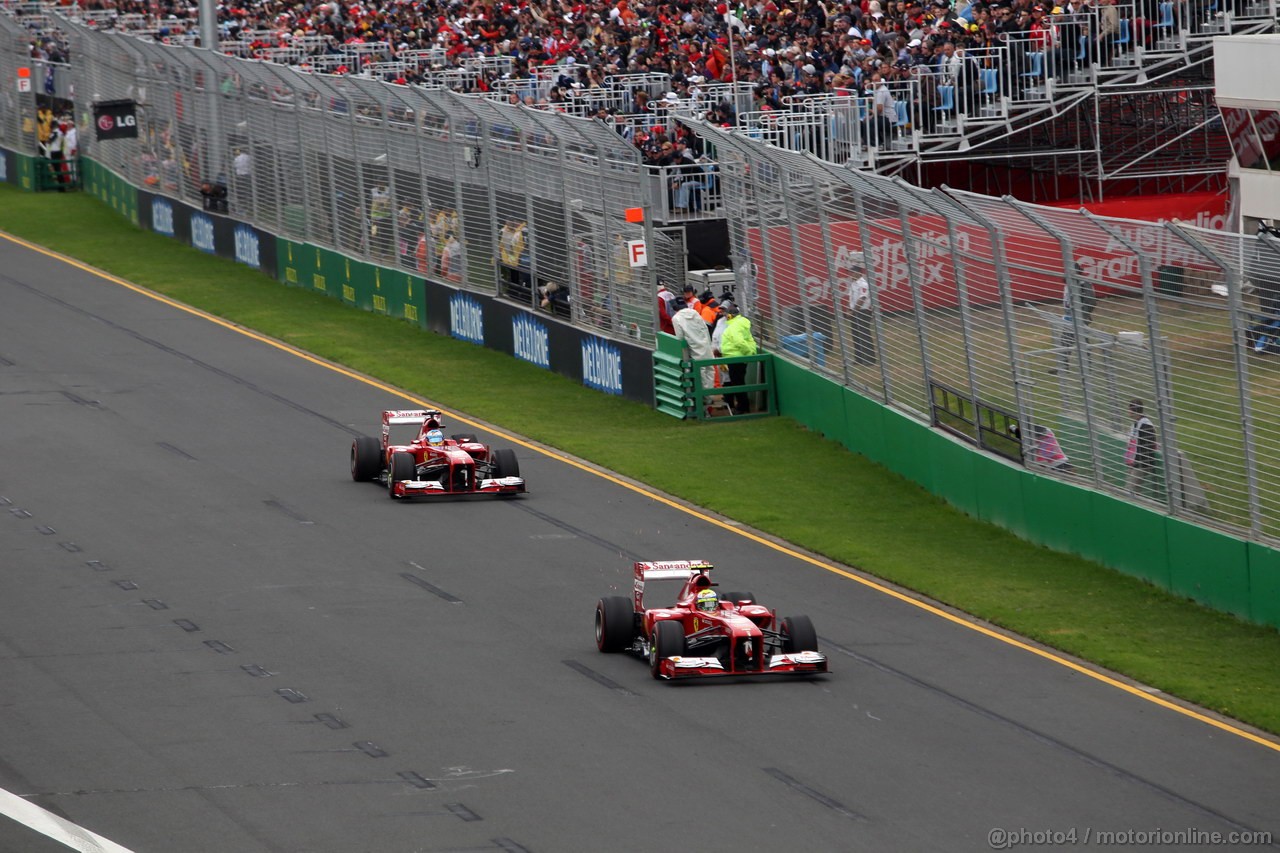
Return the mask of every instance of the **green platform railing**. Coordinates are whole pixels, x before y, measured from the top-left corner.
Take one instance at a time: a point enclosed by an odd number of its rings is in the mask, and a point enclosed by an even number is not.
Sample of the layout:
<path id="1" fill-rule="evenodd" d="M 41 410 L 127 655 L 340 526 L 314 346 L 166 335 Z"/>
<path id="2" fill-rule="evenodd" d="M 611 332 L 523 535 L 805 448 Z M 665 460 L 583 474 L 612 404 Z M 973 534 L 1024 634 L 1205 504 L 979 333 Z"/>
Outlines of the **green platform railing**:
<path id="1" fill-rule="evenodd" d="M 658 410 L 678 418 L 706 420 L 737 420 L 775 416 L 777 412 L 776 389 L 772 354 L 764 352 L 749 356 L 697 360 L 687 359 L 683 342 L 674 336 L 659 332 L 657 336 L 657 346 L 654 356 L 655 405 Z M 749 383 L 729 389 L 722 387 L 702 387 L 701 367 L 747 363 Z M 751 402 L 750 412 L 731 413 L 721 400 L 730 390 L 734 393 L 748 394 Z"/>

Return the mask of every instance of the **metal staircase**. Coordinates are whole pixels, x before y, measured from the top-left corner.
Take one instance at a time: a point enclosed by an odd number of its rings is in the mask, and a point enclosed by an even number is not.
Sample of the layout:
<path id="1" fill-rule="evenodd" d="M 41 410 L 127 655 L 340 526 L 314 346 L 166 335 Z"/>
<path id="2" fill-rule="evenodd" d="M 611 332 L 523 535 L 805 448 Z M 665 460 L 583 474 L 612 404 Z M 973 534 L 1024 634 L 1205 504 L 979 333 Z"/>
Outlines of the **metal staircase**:
<path id="1" fill-rule="evenodd" d="M 978 115 L 958 115 L 955 121 L 916 136 L 918 159 L 911 164 L 893 163 L 891 170 L 876 169 L 911 180 L 911 165 L 924 174 L 926 164 L 965 160 L 1017 168 L 1033 162 L 1060 175 L 1069 173 L 1096 186 L 1100 195 L 1108 182 L 1224 174 L 1232 153 L 1215 103 L 1212 73 L 1213 39 L 1221 35 L 1276 32 L 1279 27 L 1273 4 L 1253 3 L 1236 14 L 1210 7 L 1207 18 L 1151 32 L 1148 46 L 1142 46 L 1131 32 L 1109 64 L 1070 68 L 1015 96 L 1004 92 L 999 107 Z"/>

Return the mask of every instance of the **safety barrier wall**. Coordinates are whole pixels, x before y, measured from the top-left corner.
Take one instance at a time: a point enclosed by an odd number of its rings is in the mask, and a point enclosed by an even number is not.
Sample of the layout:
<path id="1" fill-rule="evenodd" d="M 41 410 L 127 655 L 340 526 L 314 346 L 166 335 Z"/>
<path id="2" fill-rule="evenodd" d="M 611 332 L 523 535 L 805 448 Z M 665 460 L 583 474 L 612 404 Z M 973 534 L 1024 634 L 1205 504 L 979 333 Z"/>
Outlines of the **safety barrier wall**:
<path id="1" fill-rule="evenodd" d="M 1093 489 L 1060 481 L 991 455 L 977 453 L 961 441 L 791 361 L 774 358 L 779 413 L 917 483 L 970 516 L 1002 527 L 1029 541 L 1057 550 L 1080 555 L 1211 607 L 1260 623 L 1280 628 L 1280 553 L 1268 547 L 1178 519 Z"/>
<path id="2" fill-rule="evenodd" d="M 485 294 L 473 293 L 427 279 L 350 258 L 331 249 L 282 238 L 227 216 L 211 213 L 135 187 L 102 165 L 87 159 L 82 161 L 85 190 L 137 225 L 204 251 L 254 268 L 286 284 L 319 292 L 354 308 L 403 319 L 426 329 L 489 348 L 564 376 L 603 393 L 626 397 L 649 406 L 653 404 L 652 350 L 635 342 L 610 339 Z M 0 148 L 0 164 L 34 159 Z"/>

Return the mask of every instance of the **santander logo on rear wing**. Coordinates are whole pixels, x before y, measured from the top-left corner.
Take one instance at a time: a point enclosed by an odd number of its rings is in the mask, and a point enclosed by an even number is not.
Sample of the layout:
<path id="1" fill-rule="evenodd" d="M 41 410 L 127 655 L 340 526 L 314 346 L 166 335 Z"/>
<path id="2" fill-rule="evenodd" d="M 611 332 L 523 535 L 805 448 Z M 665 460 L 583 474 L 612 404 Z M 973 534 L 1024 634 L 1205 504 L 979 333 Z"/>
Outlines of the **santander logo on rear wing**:
<path id="1" fill-rule="evenodd" d="M 705 560 L 679 560 L 669 561 L 635 562 L 634 567 L 636 580 L 686 579 L 692 574 L 698 572 L 709 572 L 715 567 Z"/>
<path id="2" fill-rule="evenodd" d="M 390 410 L 383 412 L 383 422 L 390 425 L 395 424 L 423 424 L 430 416 L 441 417 L 439 412 L 428 410 Z"/>

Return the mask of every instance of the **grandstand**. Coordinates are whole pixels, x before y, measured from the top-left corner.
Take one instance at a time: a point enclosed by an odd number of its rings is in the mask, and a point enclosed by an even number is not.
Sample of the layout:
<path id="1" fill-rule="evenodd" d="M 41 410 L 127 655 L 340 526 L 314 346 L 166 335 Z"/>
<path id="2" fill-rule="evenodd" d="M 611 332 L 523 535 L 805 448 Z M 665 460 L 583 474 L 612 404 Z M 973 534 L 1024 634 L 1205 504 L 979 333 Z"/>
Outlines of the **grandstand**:
<path id="1" fill-rule="evenodd" d="M 219 51 L 309 71 L 447 89 L 574 115 L 604 117 L 624 136 L 644 148 L 659 127 L 665 136 L 677 131 L 676 117 L 704 119 L 787 150 L 926 186 L 939 184 L 1042 201 L 1223 189 L 1230 152 L 1213 95 L 1212 40 L 1219 35 L 1276 32 L 1276 0 L 1087 0 L 1058 7 L 1039 7 L 1028 0 L 940 3 L 923 14 L 910 2 L 894 21 L 856 6 L 831 6 L 818 37 L 797 25 L 819 14 L 806 4 L 707 5 L 698 28 L 654 14 L 683 52 L 646 35 L 637 51 L 626 42 L 636 31 L 602 21 L 610 6 L 579 4 L 563 23 L 536 12 L 540 6 L 449 6 L 438 20 L 425 17 L 430 4 L 329 6 L 289 6 L 269 17 L 255 4 L 229 4 L 219 22 Z M 113 4 L 89 2 L 85 8 L 7 2 L 10 13 L 49 34 L 45 13 L 60 7 L 99 31 L 127 32 L 177 46 L 199 44 L 196 9 L 175 4 Z M 696 209 L 660 209 L 666 220 L 703 219 L 715 211 L 714 198 L 703 197 Z M 692 168 L 652 162 L 655 186 L 670 187 Z M 875 120 L 877 87 L 890 95 L 885 120 Z M 715 182 L 698 176 L 709 192 Z"/>

